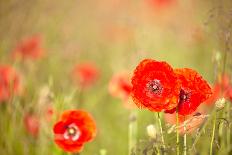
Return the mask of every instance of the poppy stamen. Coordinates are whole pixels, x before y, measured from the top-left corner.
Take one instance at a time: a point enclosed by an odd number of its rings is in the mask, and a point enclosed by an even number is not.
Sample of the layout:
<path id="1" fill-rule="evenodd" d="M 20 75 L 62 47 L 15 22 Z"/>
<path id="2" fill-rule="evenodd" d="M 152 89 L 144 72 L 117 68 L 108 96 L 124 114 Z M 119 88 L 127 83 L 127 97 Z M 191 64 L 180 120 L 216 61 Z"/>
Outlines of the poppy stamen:
<path id="1" fill-rule="evenodd" d="M 72 124 L 68 126 L 65 133 L 64 134 L 64 138 L 66 139 L 70 139 L 74 141 L 76 141 L 80 136 L 80 131 L 78 127 L 74 124 Z"/>
<path id="2" fill-rule="evenodd" d="M 149 91 L 157 95 L 161 95 L 163 88 L 159 80 L 155 80 L 148 82 L 147 87 Z"/>
<path id="3" fill-rule="evenodd" d="M 182 89 L 180 91 L 180 103 L 182 103 L 188 101 L 190 99 L 191 93 Z"/>

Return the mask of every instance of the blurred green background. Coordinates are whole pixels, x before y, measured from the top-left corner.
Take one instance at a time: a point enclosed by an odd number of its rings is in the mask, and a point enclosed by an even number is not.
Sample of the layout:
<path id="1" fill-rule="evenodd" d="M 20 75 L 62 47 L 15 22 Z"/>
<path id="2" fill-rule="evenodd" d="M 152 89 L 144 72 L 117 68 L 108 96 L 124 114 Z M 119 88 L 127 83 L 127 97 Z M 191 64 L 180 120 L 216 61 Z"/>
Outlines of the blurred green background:
<path id="1" fill-rule="evenodd" d="M 12 112 L 7 114 L 1 113 L 0 155 L 7 155 L 17 154 L 44 155 L 63 154 L 53 141 L 52 128 L 53 123 L 45 125 L 40 132 L 40 136 L 36 139 L 26 133 L 22 118 L 25 111 L 32 109 L 39 111 L 37 104 L 40 89 L 45 85 L 49 86 L 54 95 L 54 109 L 59 113 L 66 109 L 74 108 L 79 101 L 78 92 L 70 80 L 70 72 L 75 64 L 86 61 L 93 61 L 101 71 L 100 79 L 95 86 L 84 92 L 82 108 L 91 113 L 97 122 L 98 132 L 96 139 L 90 143 L 86 144 L 82 154 L 87 155 L 99 155 L 101 149 L 105 149 L 108 155 L 123 155 L 128 153 L 128 126 L 130 110 L 124 108 L 120 100 L 112 97 L 108 91 L 108 84 L 113 74 L 125 70 L 132 72 L 136 65 L 144 58 L 150 58 L 162 61 L 166 61 L 175 67 L 188 67 L 196 70 L 212 84 L 214 77 L 214 72 L 212 56 L 217 50 L 218 45 L 212 32 L 212 26 L 208 23 L 212 6 L 210 1 L 192 0 L 186 1 L 180 0 L 171 5 L 158 8 L 152 5 L 146 0 L 77 0 L 0 0 L 0 64 L 12 64 L 23 73 L 23 83 L 28 96 L 14 102 L 9 108 L 13 108 Z M 10 59 L 9 55 L 19 41 L 35 34 L 42 35 L 45 52 L 45 57 L 40 60 L 23 64 L 19 64 Z M 154 122 L 154 114 L 146 110 L 138 110 L 138 139 L 147 139 L 146 126 Z"/>

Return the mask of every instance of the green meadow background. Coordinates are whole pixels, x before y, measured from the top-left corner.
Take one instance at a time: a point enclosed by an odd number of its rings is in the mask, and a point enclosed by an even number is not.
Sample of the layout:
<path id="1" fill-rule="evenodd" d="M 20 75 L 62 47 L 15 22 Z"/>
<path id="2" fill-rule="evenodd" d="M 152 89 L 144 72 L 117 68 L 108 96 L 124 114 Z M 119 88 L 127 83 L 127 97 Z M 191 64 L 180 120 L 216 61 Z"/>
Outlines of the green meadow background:
<path id="1" fill-rule="evenodd" d="M 94 86 L 84 92 L 81 108 L 91 113 L 96 120 L 98 131 L 96 139 L 86 144 L 81 155 L 104 155 L 104 151 L 108 155 L 128 155 L 128 124 L 131 111 L 123 107 L 122 101 L 111 96 L 108 91 L 108 84 L 113 74 L 125 70 L 132 73 L 137 64 L 144 58 L 149 58 L 161 61 L 166 61 L 174 67 L 186 67 L 195 69 L 211 84 L 215 81 L 214 64 L 213 60 L 216 53 L 220 51 L 219 45 L 215 31 L 215 20 L 212 16 L 213 1 L 190 0 L 186 1 L 180 0 L 174 5 L 158 9 L 152 6 L 145 0 L 49 0 L 0 0 L 0 64 L 12 64 L 23 75 L 23 83 L 26 94 L 21 98 L 14 98 L 11 104 L 0 105 L 0 155 L 60 155 L 64 153 L 54 144 L 52 129 L 55 119 L 48 123 L 42 123 L 39 136 L 35 138 L 29 135 L 25 129 L 23 119 L 25 112 L 31 109 L 39 113 L 41 108 L 38 104 L 39 92 L 43 86 L 48 86 L 54 95 L 53 104 L 55 112 L 60 113 L 64 110 L 75 108 L 80 101 L 78 88 L 72 83 L 70 73 L 75 64 L 87 61 L 94 62 L 100 70 L 100 78 Z M 10 57 L 11 52 L 20 40 L 36 34 L 41 35 L 43 39 L 43 47 L 45 51 L 45 55 L 41 60 L 29 61 L 22 63 L 13 61 Z M 138 143 L 147 139 L 146 126 L 156 121 L 154 114 L 150 111 L 137 109 L 138 117 Z M 201 150 L 202 154 L 207 154 L 210 138 L 206 131 L 199 141 L 196 147 L 196 152 Z M 166 142 L 175 144 L 175 134 L 167 134 L 168 126 L 163 122 Z M 188 141 L 190 144 L 195 135 L 189 135 Z M 210 122 L 208 128 L 212 128 Z"/>

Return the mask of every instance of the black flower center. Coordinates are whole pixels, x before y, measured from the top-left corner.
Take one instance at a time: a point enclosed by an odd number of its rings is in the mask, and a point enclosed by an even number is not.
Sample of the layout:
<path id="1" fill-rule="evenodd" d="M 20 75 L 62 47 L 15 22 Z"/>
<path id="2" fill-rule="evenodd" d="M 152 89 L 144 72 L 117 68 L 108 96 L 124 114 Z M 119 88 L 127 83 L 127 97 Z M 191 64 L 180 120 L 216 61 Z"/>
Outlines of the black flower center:
<path id="1" fill-rule="evenodd" d="M 147 83 L 147 89 L 151 92 L 157 95 L 161 95 L 163 88 L 163 87 L 160 82 L 159 80 L 153 80 Z"/>
<path id="2" fill-rule="evenodd" d="M 182 103 L 186 102 L 190 99 L 191 93 L 182 89 L 180 91 L 180 101 L 178 102 Z"/>

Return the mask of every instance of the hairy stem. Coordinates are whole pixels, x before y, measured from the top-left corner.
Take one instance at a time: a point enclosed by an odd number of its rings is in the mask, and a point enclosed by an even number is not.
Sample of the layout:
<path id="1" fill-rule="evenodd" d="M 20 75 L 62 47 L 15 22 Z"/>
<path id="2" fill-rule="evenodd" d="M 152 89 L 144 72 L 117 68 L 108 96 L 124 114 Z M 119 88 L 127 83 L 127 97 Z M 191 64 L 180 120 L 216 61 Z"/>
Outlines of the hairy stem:
<path id="1" fill-rule="evenodd" d="M 128 152 L 129 150 L 128 154 L 131 155 L 133 154 L 133 149 L 134 149 L 136 145 L 137 133 L 137 112 L 135 111 L 131 111 L 131 113 L 129 117 L 130 117 L 129 120 L 129 125 L 128 134 L 129 138 L 128 136 L 129 139 Z"/>
<path id="2" fill-rule="evenodd" d="M 215 134 L 216 124 L 216 112 L 214 115 L 213 126 L 213 128 L 211 140 L 210 147 L 210 155 L 214 154 L 213 153 L 213 146 Z"/>
<path id="3" fill-rule="evenodd" d="M 230 104 L 227 103 L 227 119 L 229 122 L 228 128 L 227 131 L 227 149 L 228 149 L 227 153 L 229 154 L 231 149 L 230 142 L 231 137 L 231 133 L 230 129 L 231 131 L 230 124 Z"/>
<path id="4" fill-rule="evenodd" d="M 187 155 L 187 140 L 186 127 L 186 122 L 184 120 L 184 155 Z"/>
<path id="5" fill-rule="evenodd" d="M 178 108 L 176 111 L 176 154 L 179 155 L 180 154 L 179 141 L 179 128 L 178 130 L 179 124 L 178 112 Z"/>
<path id="6" fill-rule="evenodd" d="M 163 131 L 161 119 L 160 114 L 158 111 L 157 116 L 158 120 L 160 129 L 161 137 L 162 145 L 163 149 L 165 149 L 165 145 Z"/>

